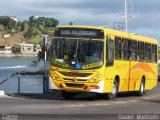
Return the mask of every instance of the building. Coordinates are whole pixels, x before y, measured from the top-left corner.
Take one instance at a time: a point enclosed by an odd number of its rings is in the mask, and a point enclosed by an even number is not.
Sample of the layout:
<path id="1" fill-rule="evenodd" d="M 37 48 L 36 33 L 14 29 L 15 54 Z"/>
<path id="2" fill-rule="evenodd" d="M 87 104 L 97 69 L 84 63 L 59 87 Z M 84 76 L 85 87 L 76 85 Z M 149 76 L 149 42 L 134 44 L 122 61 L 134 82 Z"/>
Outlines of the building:
<path id="1" fill-rule="evenodd" d="M 6 34 L 2 36 L 4 37 L 2 38 L 8 38 L 12 35 L 8 34 Z"/>
<path id="2" fill-rule="evenodd" d="M 10 16 L 10 19 L 14 21 L 18 22 L 18 20 L 16 16 Z"/>
<path id="3" fill-rule="evenodd" d="M 41 49 L 40 45 L 31 44 L 27 43 L 26 44 L 24 40 L 21 44 L 20 42 L 19 44 L 21 48 L 21 51 L 22 53 L 27 52 L 27 53 L 30 52 L 36 52 L 41 51 Z"/>
<path id="4" fill-rule="evenodd" d="M 20 47 L 21 47 L 21 51 L 24 52 L 33 52 L 34 50 L 34 44 L 30 44 L 23 42 L 24 43 L 19 43 Z"/>
<path id="5" fill-rule="evenodd" d="M 12 52 L 12 47 L 10 46 L 0 46 L 0 54 L 11 54 Z"/>
<path id="6" fill-rule="evenodd" d="M 34 51 L 37 52 L 41 51 L 41 46 L 39 45 L 35 45 L 34 47 Z"/>

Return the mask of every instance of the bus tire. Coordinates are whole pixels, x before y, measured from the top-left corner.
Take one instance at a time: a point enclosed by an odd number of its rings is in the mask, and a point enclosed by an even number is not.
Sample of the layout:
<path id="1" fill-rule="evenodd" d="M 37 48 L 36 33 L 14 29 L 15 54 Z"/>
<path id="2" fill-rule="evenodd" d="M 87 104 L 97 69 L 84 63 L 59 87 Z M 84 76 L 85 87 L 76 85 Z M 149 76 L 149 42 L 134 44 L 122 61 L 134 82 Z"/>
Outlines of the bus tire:
<path id="1" fill-rule="evenodd" d="M 73 98 L 76 94 L 76 92 L 70 92 L 62 90 L 61 93 L 63 98 L 67 100 L 69 100 L 73 99 Z"/>
<path id="2" fill-rule="evenodd" d="M 137 91 L 137 95 L 139 96 L 143 96 L 145 92 L 145 85 L 144 78 L 142 78 L 141 83 L 139 89 L 139 91 Z"/>
<path id="3" fill-rule="evenodd" d="M 118 90 L 118 86 L 119 86 L 117 81 L 115 80 L 113 84 L 112 91 L 112 93 L 108 93 L 107 96 L 108 99 L 113 99 L 117 97 Z"/>

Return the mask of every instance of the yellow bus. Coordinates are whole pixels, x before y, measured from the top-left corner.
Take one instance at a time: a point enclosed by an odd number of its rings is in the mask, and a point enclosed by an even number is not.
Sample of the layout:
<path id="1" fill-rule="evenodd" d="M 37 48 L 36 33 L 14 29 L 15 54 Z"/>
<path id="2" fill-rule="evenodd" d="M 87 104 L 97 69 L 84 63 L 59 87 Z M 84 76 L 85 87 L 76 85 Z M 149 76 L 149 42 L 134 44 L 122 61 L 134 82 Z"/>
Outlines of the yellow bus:
<path id="1" fill-rule="evenodd" d="M 151 90 L 153 88 L 157 85 L 158 72 L 157 55 L 157 40 L 151 38 L 145 37 L 135 34 L 131 34 L 124 32 L 110 29 L 105 27 L 83 26 L 58 26 L 55 31 L 52 44 L 50 48 L 50 55 L 49 90 L 61 90 L 62 96 L 66 99 L 71 99 L 79 92 L 94 92 L 99 95 L 101 94 L 105 95 L 110 99 L 116 98 L 118 92 L 128 92 L 132 91 L 136 92 L 141 97 L 147 90 Z"/>

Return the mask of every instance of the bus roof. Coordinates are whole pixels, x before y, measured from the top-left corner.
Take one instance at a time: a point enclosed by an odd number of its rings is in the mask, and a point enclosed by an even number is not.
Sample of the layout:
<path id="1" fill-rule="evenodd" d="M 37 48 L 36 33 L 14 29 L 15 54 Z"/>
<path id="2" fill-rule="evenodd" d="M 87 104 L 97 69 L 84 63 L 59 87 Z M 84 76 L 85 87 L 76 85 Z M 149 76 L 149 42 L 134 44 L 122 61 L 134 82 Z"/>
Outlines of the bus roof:
<path id="1" fill-rule="evenodd" d="M 151 43 L 158 44 L 158 41 L 156 39 L 148 37 L 142 36 L 137 34 L 122 32 L 124 31 L 115 30 L 102 26 L 88 26 L 74 25 L 71 25 L 67 26 L 58 26 L 55 28 L 83 28 L 96 29 L 103 30 L 107 36 L 108 33 L 110 35 L 122 37 L 129 38 L 135 40 L 137 40 Z"/>

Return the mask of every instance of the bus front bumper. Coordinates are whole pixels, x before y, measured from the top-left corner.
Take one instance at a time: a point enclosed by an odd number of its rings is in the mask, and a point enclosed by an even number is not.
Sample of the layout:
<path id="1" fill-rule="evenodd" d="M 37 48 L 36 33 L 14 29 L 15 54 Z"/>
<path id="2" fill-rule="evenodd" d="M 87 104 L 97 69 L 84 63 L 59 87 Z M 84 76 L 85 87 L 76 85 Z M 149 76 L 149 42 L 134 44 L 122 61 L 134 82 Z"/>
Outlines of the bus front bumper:
<path id="1" fill-rule="evenodd" d="M 71 82 L 67 82 L 52 80 L 50 78 L 49 83 L 50 83 L 49 85 L 49 89 L 52 90 L 63 90 L 68 91 L 83 92 L 93 92 L 100 93 L 104 93 L 104 82 L 103 80 L 98 82 L 99 83 L 81 83 Z"/>

